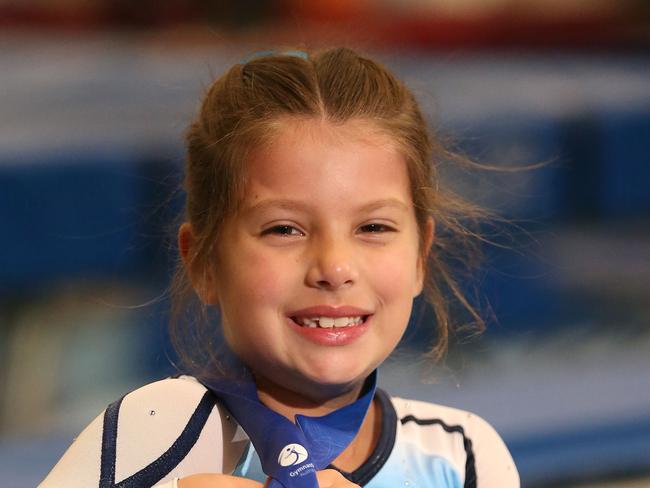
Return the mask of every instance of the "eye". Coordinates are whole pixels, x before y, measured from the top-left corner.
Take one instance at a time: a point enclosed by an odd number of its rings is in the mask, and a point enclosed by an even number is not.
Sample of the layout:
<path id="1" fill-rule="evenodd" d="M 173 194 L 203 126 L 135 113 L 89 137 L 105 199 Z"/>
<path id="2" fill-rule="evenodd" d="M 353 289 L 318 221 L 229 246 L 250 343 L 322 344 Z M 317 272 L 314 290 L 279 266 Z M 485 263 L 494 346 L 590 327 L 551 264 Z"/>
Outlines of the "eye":
<path id="1" fill-rule="evenodd" d="M 361 226 L 360 229 L 362 232 L 371 233 L 376 233 L 395 232 L 395 229 L 387 225 L 379 223 L 371 223 Z"/>
<path id="2" fill-rule="evenodd" d="M 288 225 L 277 225 L 267 229 L 262 232 L 262 235 L 269 235 L 290 236 L 299 236 L 303 235 L 301 231 L 292 226 Z"/>

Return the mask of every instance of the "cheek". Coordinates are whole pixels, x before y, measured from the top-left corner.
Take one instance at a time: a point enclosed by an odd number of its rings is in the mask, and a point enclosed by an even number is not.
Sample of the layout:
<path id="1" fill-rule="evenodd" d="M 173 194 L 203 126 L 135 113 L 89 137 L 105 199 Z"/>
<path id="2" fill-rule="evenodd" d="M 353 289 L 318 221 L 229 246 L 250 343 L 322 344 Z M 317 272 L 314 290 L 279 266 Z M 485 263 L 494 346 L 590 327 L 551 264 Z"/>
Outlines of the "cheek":
<path id="1" fill-rule="evenodd" d="M 278 306 L 289 287 L 291 271 L 285 261 L 272 254 L 260 252 L 246 245 L 241 245 L 236 252 L 230 253 L 230 264 L 221 279 L 223 289 L 224 305 L 229 308 L 229 304 L 236 303 L 237 315 L 254 315 L 262 310 L 267 306 Z"/>
<path id="2" fill-rule="evenodd" d="M 418 286 L 418 276 L 417 257 L 410 247 L 409 247 L 391 256 L 385 256 L 373 262 L 370 276 L 377 290 L 388 299 L 394 299 L 402 297 L 411 299 Z"/>
<path id="3" fill-rule="evenodd" d="M 286 257 L 278 256 L 267 253 L 248 253 L 247 258 L 246 266 L 248 273 L 248 282 L 257 289 L 256 294 L 257 298 L 264 303 L 277 301 L 282 292 L 286 292 L 287 288 L 291 282 L 291 278 L 296 274 L 295 266 L 289 266 Z"/>

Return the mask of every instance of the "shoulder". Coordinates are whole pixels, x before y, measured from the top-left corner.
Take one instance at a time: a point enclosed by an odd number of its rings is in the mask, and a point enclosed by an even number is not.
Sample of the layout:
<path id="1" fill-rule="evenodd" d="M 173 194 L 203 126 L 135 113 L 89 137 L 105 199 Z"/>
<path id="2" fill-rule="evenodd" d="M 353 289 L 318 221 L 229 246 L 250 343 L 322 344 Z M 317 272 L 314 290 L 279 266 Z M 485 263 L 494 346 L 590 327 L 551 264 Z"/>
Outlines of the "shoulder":
<path id="1" fill-rule="evenodd" d="M 401 424 L 411 423 L 422 426 L 433 425 L 439 425 L 445 432 L 457 432 L 476 439 L 482 439 L 486 436 L 500 438 L 492 426 L 481 417 L 471 412 L 460 409 L 423 401 L 393 397 L 392 401 Z"/>
<path id="2" fill-rule="evenodd" d="M 489 423 L 476 414 L 460 409 L 422 401 L 393 397 L 392 401 L 397 415 L 399 427 L 404 441 L 413 444 L 422 452 L 445 456 L 464 476 L 464 487 L 475 487 L 477 478 L 481 488 L 519 488 L 519 477 L 511 455 L 501 437 Z"/>
<path id="3" fill-rule="evenodd" d="M 247 444 L 247 439 L 239 427 L 205 387 L 192 377 L 183 376 L 154 382 L 132 391 L 110 405 L 82 431 L 42 484 L 43 488 L 53 486 L 111 486 L 116 482 L 128 481 L 139 486 L 152 486 L 163 480 L 199 472 L 232 472 Z"/>

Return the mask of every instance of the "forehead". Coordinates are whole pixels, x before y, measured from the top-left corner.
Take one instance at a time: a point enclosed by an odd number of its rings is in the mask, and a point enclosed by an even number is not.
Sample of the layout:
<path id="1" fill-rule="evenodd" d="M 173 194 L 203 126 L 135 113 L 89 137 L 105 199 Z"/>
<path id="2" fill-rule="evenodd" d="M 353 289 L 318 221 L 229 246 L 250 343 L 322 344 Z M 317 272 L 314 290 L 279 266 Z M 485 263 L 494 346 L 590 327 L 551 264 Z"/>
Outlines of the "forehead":
<path id="1" fill-rule="evenodd" d="M 364 121 L 355 121 L 337 124 L 322 120 L 307 119 L 303 120 L 287 120 L 275 126 L 272 137 L 254 151 L 247 162 L 247 190 L 243 200 L 252 203 L 269 195 L 307 199 L 317 203 L 322 199 L 333 205 L 343 199 L 347 201 L 358 201 L 367 198 L 397 198 L 410 202 L 410 194 L 406 162 L 391 137 L 370 122 Z"/>

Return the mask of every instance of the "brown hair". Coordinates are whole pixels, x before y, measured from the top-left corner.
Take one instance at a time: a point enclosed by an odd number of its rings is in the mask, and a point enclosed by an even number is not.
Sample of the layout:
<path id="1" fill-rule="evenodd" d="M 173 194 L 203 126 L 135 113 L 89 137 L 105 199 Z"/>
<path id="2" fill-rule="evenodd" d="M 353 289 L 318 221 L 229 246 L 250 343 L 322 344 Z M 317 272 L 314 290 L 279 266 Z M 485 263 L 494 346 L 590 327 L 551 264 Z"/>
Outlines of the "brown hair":
<path id="1" fill-rule="evenodd" d="M 173 308 L 170 332 L 174 346 L 186 368 L 206 370 L 219 363 L 213 342 L 214 327 L 191 287 L 187 274 L 204 272 L 211 264 L 213 244 L 218 241 L 223 222 L 236 213 L 244 191 L 244 172 L 247 155 L 266 140 L 279 120 L 291 117 L 317 117 L 338 124 L 351 120 L 369 121 L 396 141 L 407 163 L 416 218 L 419 229 L 421 256 L 427 264 L 424 295 L 434 312 L 437 324 L 437 341 L 430 353 L 435 360 L 441 359 L 447 348 L 451 329 L 450 299 L 455 299 L 469 315 L 477 330 L 483 330 L 484 321 L 474 305 L 467 300 L 455 276 L 459 263 L 470 264 L 478 249 L 476 235 L 468 224 L 482 219 L 487 213 L 439 186 L 437 166 L 444 161 L 465 161 L 443 147 L 440 142 L 432 138 L 413 94 L 383 66 L 347 48 L 339 48 L 308 53 L 304 57 L 295 51 L 260 56 L 242 64 L 236 64 L 208 88 L 197 117 L 191 124 L 186 135 L 187 155 L 185 185 L 187 196 L 185 220 L 190 223 L 196 240 L 184 266 L 179 264 L 172 291 Z M 436 234 L 430 253 L 424 244 L 426 224 L 430 215 L 435 220 Z"/>

